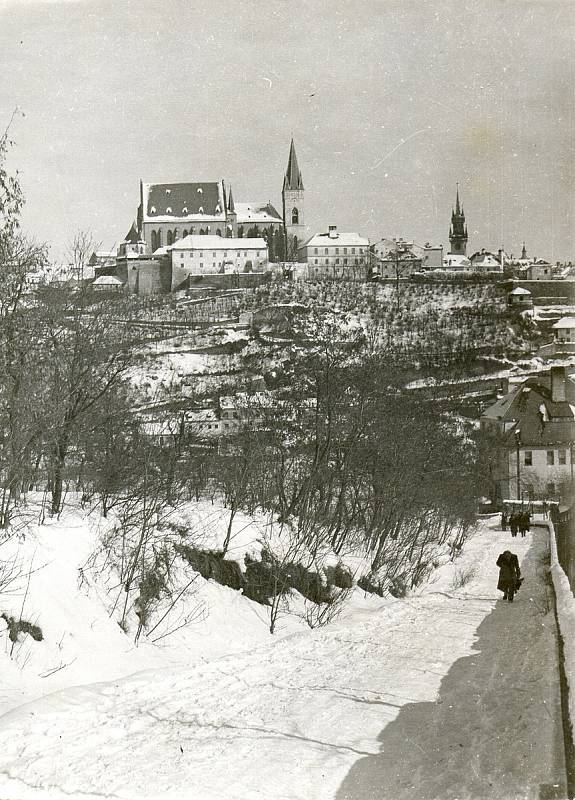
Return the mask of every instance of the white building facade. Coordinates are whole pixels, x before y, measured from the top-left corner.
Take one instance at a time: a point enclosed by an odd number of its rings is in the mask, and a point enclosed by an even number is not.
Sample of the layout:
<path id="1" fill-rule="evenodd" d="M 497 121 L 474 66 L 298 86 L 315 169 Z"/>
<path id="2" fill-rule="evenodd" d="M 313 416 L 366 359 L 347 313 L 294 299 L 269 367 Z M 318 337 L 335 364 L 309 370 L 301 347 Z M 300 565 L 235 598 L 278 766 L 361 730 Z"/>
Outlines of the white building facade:
<path id="1" fill-rule="evenodd" d="M 362 281 L 367 279 L 370 267 L 369 254 L 369 240 L 354 232 L 337 232 L 337 226 L 331 225 L 326 233 L 317 233 L 300 248 L 300 261 L 306 262 L 308 266 L 308 274 L 310 279 L 331 279 L 354 280 Z"/>

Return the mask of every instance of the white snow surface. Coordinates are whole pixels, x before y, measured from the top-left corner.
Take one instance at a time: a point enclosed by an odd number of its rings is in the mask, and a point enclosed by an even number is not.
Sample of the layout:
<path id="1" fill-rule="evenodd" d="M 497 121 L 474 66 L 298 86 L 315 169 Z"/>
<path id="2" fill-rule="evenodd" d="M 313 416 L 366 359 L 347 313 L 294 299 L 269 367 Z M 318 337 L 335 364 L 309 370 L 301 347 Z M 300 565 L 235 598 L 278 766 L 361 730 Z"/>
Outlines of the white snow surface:
<path id="1" fill-rule="evenodd" d="M 3 745 L 0 749 L 0 798 L 7 800 L 114 797 L 126 800 L 223 800 L 300 800 L 332 798 L 355 760 L 379 752 L 378 736 L 406 703 L 436 700 L 440 683 L 456 660 L 471 653 L 478 627 L 499 600 L 495 560 L 509 538 L 496 528 L 496 517 L 485 519 L 458 559 L 437 569 L 428 583 L 404 599 L 377 599 L 356 589 L 336 623 L 314 630 L 285 618 L 279 636 L 268 634 L 267 610 L 229 589 L 202 579 L 203 599 L 208 607 L 208 618 L 160 647 L 144 642 L 136 648 L 106 612 L 106 602 L 95 585 L 78 585 L 78 568 L 93 548 L 98 526 L 89 528 L 71 511 L 58 522 L 30 527 L 25 546 L 35 554 L 34 566 L 46 565 L 30 576 L 24 616 L 38 621 L 46 637 L 42 643 L 27 638 L 10 659 L 8 637 L 0 660 Z M 234 545 L 238 553 L 258 536 L 246 519 L 239 519 Z M 0 607 L 20 610 L 22 594 L 17 597 L 0 596 Z M 531 541 L 518 539 L 513 548 L 522 559 Z M 63 667 L 45 678 L 40 676 L 61 663 Z"/>

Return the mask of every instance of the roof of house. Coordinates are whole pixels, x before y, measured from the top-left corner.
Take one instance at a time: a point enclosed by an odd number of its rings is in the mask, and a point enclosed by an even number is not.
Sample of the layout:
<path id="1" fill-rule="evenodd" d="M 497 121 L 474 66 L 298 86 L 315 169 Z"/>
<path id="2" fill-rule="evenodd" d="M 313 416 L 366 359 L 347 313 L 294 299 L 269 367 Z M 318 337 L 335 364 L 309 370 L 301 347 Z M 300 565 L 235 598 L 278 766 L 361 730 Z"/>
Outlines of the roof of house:
<path id="1" fill-rule="evenodd" d="M 92 285 L 106 285 L 123 286 L 123 282 L 115 276 L 107 275 L 102 275 L 95 279 L 92 283 Z"/>
<path id="2" fill-rule="evenodd" d="M 551 327 L 554 329 L 568 329 L 575 328 L 575 317 L 563 317 Z"/>
<path id="3" fill-rule="evenodd" d="M 509 446 L 515 443 L 515 432 L 520 431 L 520 441 L 522 446 L 542 446 L 554 444 L 569 443 L 573 438 L 575 431 L 575 397 L 575 385 L 566 378 L 566 401 L 553 401 L 550 388 L 536 378 L 529 378 L 521 384 L 513 389 L 491 406 L 483 413 L 482 418 L 494 420 L 509 424 L 508 430 L 503 432 Z"/>
<path id="4" fill-rule="evenodd" d="M 178 240 L 173 245 L 163 248 L 167 251 L 194 250 L 204 251 L 215 250 L 222 250 L 226 251 L 235 250 L 246 250 L 251 249 L 262 250 L 267 249 L 267 243 L 262 237 L 248 238 L 225 238 L 213 235 L 190 235 Z"/>
<path id="5" fill-rule="evenodd" d="M 265 224 L 266 223 L 281 223 L 282 219 L 276 209 L 269 203 L 235 203 L 234 206 L 238 224 L 255 223 Z"/>
<path id="6" fill-rule="evenodd" d="M 532 293 L 528 290 L 521 287 L 517 287 L 508 293 L 511 295 L 523 295 L 527 296 L 528 295 L 530 296 Z"/>
<path id="7" fill-rule="evenodd" d="M 317 246 L 369 246 L 369 240 L 361 236 L 355 232 L 340 232 L 336 231 L 334 235 L 330 236 L 329 232 L 314 234 L 302 247 Z"/>
<path id="8" fill-rule="evenodd" d="M 466 256 L 462 254 L 457 254 L 449 253 L 444 257 L 443 262 L 444 266 L 450 266 L 454 267 L 465 266 L 471 266 L 471 262 Z"/>
<path id="9" fill-rule="evenodd" d="M 172 222 L 176 220 L 186 221 L 207 222 L 211 219 L 217 221 L 225 221 L 224 192 L 223 181 L 216 182 L 180 183 L 142 183 L 143 222 Z"/>

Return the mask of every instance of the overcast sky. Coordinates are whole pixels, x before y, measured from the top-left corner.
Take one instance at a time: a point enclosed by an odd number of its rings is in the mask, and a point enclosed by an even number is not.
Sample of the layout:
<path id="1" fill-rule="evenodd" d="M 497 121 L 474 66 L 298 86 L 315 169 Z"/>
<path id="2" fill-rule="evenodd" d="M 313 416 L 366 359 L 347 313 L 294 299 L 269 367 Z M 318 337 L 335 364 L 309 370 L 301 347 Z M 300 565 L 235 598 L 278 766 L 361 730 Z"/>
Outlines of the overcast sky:
<path id="1" fill-rule="evenodd" d="M 281 210 L 281 185 L 293 134 L 306 190 L 306 220 L 310 234 L 331 224 L 378 239 L 389 235 L 447 245 L 450 214 L 458 180 L 470 235 L 469 250 L 504 247 L 518 255 L 524 239 L 530 254 L 563 260 L 575 258 L 574 193 L 575 151 L 574 75 L 575 3 L 571 0 L 463 0 L 439 2 L 396 0 L 92 0 L 36 2 L 0 0 L 0 48 L 4 70 L 0 86 L 0 112 L 4 128 L 16 106 L 25 114 L 14 119 L 12 164 L 20 169 L 26 197 L 25 225 L 59 257 L 77 228 L 90 229 L 106 249 L 124 238 L 137 212 L 140 181 L 224 180 L 233 187 L 235 201 L 270 201 Z"/>

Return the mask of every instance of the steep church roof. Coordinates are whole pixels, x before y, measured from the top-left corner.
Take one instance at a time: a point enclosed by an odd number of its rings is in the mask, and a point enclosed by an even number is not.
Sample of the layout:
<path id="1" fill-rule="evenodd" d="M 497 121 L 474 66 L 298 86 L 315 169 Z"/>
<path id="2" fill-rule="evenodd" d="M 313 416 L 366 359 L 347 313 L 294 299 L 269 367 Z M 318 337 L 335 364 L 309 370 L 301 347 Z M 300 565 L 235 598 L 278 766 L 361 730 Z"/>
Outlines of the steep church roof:
<path id="1" fill-rule="evenodd" d="M 223 183 L 218 182 L 143 184 L 143 199 L 144 221 L 170 221 L 178 219 L 185 220 L 196 219 L 200 221 L 209 217 L 221 219 L 225 219 L 224 196 Z"/>
<path id="2" fill-rule="evenodd" d="M 292 137 L 287 169 L 284 179 L 283 190 L 303 190 L 304 188 L 303 182 L 300 170 L 298 165 L 296 152 L 294 142 Z"/>
<path id="3" fill-rule="evenodd" d="M 132 244 L 140 243 L 141 239 L 138 232 L 137 227 L 135 222 L 133 222 L 131 227 L 129 231 L 124 240 L 124 242 Z"/>

